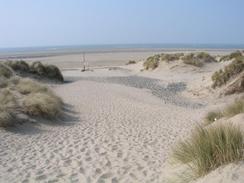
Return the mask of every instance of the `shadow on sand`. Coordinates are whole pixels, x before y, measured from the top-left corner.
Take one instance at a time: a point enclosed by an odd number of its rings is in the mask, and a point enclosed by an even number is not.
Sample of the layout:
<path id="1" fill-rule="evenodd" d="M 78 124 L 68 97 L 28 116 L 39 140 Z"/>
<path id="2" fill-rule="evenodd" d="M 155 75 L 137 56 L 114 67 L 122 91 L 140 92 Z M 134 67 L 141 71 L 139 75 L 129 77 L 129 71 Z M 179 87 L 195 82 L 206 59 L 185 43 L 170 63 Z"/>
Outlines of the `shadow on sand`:
<path id="1" fill-rule="evenodd" d="M 10 132 L 25 135 L 33 135 L 49 131 L 45 128 L 43 128 L 43 125 L 48 126 L 71 126 L 75 124 L 76 122 L 80 121 L 79 114 L 76 112 L 75 111 L 73 106 L 69 104 L 65 104 L 63 108 L 63 112 L 61 116 L 57 118 L 53 119 L 34 118 L 33 120 L 22 123 L 12 127 L 9 127 L 5 128 L 5 130 Z"/>

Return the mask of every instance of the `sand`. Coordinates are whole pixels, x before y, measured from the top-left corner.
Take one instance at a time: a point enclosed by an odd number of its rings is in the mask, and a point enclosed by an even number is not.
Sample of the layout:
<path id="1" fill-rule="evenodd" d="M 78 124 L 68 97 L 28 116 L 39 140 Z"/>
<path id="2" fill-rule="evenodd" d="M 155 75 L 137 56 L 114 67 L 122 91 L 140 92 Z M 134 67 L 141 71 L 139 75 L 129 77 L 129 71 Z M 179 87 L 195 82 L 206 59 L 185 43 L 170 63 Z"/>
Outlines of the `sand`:
<path id="1" fill-rule="evenodd" d="M 108 68 L 104 65 L 119 65 L 120 61 L 113 63 L 102 62 L 91 69 L 94 71 L 81 72 L 76 66 L 63 61 L 70 56 L 65 56 L 61 62 L 66 82 L 65 84 L 52 86 L 54 91 L 65 100 L 67 117 L 64 121 L 46 122 L 35 124 L 27 124 L 8 130 L 0 129 L 0 182 L 85 182 L 113 182 L 131 183 L 156 182 L 166 182 L 164 175 L 168 168 L 168 161 L 171 150 L 179 139 L 185 138 L 195 126 L 200 123 L 203 117 L 208 110 L 222 105 L 232 98 L 218 99 L 213 100 L 214 96 L 209 89 L 210 84 L 209 79 L 211 73 L 224 66 L 220 64 L 209 66 L 197 70 L 190 66 L 184 66 L 178 63 L 150 71 L 140 72 L 142 62 L 134 65 Z M 65 68 L 66 64 L 70 68 Z"/>

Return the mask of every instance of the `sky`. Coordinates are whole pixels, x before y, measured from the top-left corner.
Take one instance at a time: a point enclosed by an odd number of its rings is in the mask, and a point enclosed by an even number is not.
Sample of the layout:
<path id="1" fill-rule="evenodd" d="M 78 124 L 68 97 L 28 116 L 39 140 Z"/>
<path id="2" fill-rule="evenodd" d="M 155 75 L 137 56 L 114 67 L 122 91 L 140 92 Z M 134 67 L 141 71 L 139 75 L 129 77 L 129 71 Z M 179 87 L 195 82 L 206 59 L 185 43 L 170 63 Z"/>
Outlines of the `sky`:
<path id="1" fill-rule="evenodd" d="M 62 45 L 115 44 L 134 44 L 157 43 L 167 43 L 206 44 L 244 44 L 244 0 L 0 0 L 0 48 L 11 47 L 45 46 Z"/>

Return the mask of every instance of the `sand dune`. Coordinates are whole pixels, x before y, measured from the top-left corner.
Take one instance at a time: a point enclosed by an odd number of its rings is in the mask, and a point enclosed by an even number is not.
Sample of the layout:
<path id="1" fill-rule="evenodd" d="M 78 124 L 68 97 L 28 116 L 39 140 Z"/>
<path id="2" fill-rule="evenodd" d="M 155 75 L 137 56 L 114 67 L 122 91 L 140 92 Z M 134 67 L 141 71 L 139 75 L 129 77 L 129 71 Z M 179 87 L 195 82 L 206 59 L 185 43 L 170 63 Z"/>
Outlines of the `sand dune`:
<path id="1" fill-rule="evenodd" d="M 189 131 L 199 117 L 199 109 L 195 109 L 184 106 L 180 106 L 168 101 L 158 100 L 158 96 L 153 95 L 149 89 L 141 89 L 112 82 L 102 82 L 82 80 L 59 86 L 55 89 L 58 95 L 62 96 L 66 103 L 72 104 L 79 119 L 74 120 L 70 125 L 62 126 L 51 126 L 46 124 L 38 127 L 41 131 L 34 132 L 34 134 L 25 133 L 25 135 L 1 131 L 1 163 L 0 172 L 1 182 L 65 181 L 78 182 L 106 182 L 109 180 L 113 182 L 158 182 L 160 179 L 161 172 L 168 155 L 171 145 L 179 138 Z"/>
<path id="2" fill-rule="evenodd" d="M 67 105 L 67 112 L 69 116 L 64 122 L 50 123 L 45 122 L 38 125 L 32 124 L 26 124 L 10 130 L 0 130 L 0 182 L 92 182 L 132 183 L 139 182 L 165 182 L 164 176 L 168 166 L 167 162 L 171 149 L 178 140 L 186 136 L 195 125 L 199 123 L 206 112 L 211 108 L 215 107 L 216 100 L 225 104 L 227 99 L 219 99 L 213 100 L 212 94 L 208 91 L 210 74 L 222 65 L 205 66 L 202 70 L 198 70 L 178 64 L 160 68 L 153 72 L 140 72 L 142 63 L 111 69 L 105 68 L 95 69 L 91 71 L 82 73 L 79 69 L 63 70 L 65 77 L 69 82 L 62 85 L 53 86 L 54 91 L 61 96 Z M 196 91 L 203 91 L 195 95 Z"/>

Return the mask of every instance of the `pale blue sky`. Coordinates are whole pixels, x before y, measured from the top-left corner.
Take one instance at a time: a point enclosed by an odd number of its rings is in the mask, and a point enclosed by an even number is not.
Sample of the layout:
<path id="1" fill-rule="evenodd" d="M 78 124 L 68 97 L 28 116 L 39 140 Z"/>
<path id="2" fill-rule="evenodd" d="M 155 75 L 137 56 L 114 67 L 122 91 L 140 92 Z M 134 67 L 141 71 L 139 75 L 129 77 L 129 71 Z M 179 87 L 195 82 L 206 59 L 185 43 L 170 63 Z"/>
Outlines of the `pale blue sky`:
<path id="1" fill-rule="evenodd" d="M 192 43 L 196 44 L 203 43 L 207 43 L 244 44 L 244 0 L 0 0 L 0 47 L 48 46 L 55 45 L 68 45 L 99 44 L 114 44 L 121 43 L 125 44 L 134 43 Z"/>

